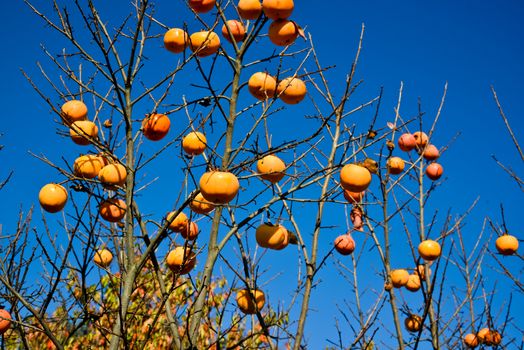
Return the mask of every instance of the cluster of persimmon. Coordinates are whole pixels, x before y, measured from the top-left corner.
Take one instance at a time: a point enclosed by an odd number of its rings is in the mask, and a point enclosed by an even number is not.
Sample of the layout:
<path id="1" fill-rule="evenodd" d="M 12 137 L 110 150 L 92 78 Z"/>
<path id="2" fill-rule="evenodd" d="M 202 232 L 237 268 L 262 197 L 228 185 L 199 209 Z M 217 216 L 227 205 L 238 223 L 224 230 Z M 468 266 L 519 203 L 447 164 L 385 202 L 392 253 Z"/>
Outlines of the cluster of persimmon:
<path id="1" fill-rule="evenodd" d="M 466 334 L 463 339 L 464 345 L 469 348 L 475 348 L 481 344 L 489 346 L 497 346 L 501 344 L 502 338 L 501 334 L 497 331 L 489 328 L 483 328 L 475 334 L 473 333 Z"/>
<path id="2" fill-rule="evenodd" d="M 425 279 L 425 265 L 418 265 L 411 274 L 405 269 L 396 269 L 392 270 L 389 274 L 389 278 L 390 282 L 385 285 L 386 290 L 390 291 L 392 287 L 397 288 L 405 287 L 408 291 L 413 292 L 417 292 L 421 288 L 421 284 Z M 431 272 L 428 266 L 428 272 Z"/>
<path id="3" fill-rule="evenodd" d="M 405 133 L 400 136 L 397 142 L 399 147 L 403 151 L 408 152 L 415 150 L 421 154 L 427 161 L 431 162 L 426 168 L 425 173 L 428 178 L 434 181 L 439 179 L 443 173 L 443 166 L 435 161 L 440 157 L 440 153 L 438 149 L 435 145 L 429 143 L 429 139 L 426 133 L 420 131 L 412 133 Z M 398 157 L 393 157 L 389 159 L 387 164 L 389 173 L 394 174 L 400 174 L 404 169 L 404 161 Z"/>
<path id="4" fill-rule="evenodd" d="M 280 46 L 286 46 L 292 44 L 301 33 L 301 29 L 295 22 L 288 19 L 294 8 L 294 4 L 293 0 L 263 0 L 262 4 L 259 0 L 240 0 L 237 5 L 237 8 L 240 20 L 226 20 L 221 29 L 221 33 L 224 38 L 231 43 L 235 43 L 243 41 L 246 36 L 246 27 L 241 20 L 257 20 L 261 17 L 262 13 L 268 18 L 272 20 L 268 32 L 268 37 L 273 44 Z M 180 28 L 171 28 L 164 35 L 164 45 L 166 49 L 174 53 L 182 53 L 189 46 L 192 52 L 199 57 L 205 57 L 217 53 L 221 45 L 220 38 L 214 31 L 202 31 L 196 32 L 190 35 L 184 30 Z M 201 14 L 211 11 L 216 5 L 216 0 L 190 0 L 189 5 L 196 13 Z"/>

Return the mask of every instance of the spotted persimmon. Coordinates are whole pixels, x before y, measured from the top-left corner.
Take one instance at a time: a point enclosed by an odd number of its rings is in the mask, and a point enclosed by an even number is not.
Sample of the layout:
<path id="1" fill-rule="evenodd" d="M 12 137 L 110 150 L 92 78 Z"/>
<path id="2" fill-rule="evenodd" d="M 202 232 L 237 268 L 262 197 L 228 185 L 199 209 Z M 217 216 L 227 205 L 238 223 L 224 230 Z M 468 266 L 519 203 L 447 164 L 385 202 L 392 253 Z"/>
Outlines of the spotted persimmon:
<path id="1" fill-rule="evenodd" d="M 429 140 L 427 134 L 421 131 L 417 131 L 413 133 L 413 138 L 414 136 L 416 143 L 416 145 L 419 149 L 423 149 L 427 144 Z"/>
<path id="2" fill-rule="evenodd" d="M 367 189 L 371 182 L 371 174 L 368 169 L 362 166 L 355 164 L 349 164 L 344 166 L 341 170 L 340 175 L 340 183 L 343 188 L 350 191 L 355 192 L 361 192 Z"/>
<path id="3" fill-rule="evenodd" d="M 191 51 L 195 52 L 196 56 L 201 57 L 206 57 L 216 53 L 220 46 L 220 38 L 215 32 L 211 31 L 199 31 L 201 32 L 196 32 L 190 35 L 189 42 Z"/>
<path id="4" fill-rule="evenodd" d="M 443 172 L 443 166 L 438 163 L 431 163 L 426 167 L 426 171 L 425 172 L 427 177 L 433 181 L 437 180 L 442 176 Z"/>
<path id="5" fill-rule="evenodd" d="M 399 138 L 397 142 L 399 147 L 402 151 L 408 152 L 412 150 L 416 147 L 417 143 L 415 138 L 413 134 L 407 133 L 403 133 Z"/>
<path id="6" fill-rule="evenodd" d="M 77 121 L 85 120 L 87 116 L 88 110 L 86 104 L 79 100 L 71 100 L 64 103 L 61 107 L 61 115 L 65 123 L 68 124 L 75 123 L 73 122 Z"/>
<path id="7" fill-rule="evenodd" d="M 397 175 L 403 172 L 405 167 L 405 163 L 403 159 L 399 157 L 392 157 L 388 159 L 387 164 L 387 168 L 389 173 L 393 175 Z"/>
<path id="8" fill-rule="evenodd" d="M 295 42 L 300 33 L 300 29 L 298 25 L 293 21 L 285 19 L 280 19 L 272 22 L 269 27 L 268 32 L 268 37 L 272 43 L 278 46 L 286 46 L 290 45 Z"/>
<path id="9" fill-rule="evenodd" d="M 50 213 L 55 213 L 61 211 L 64 207 L 66 203 L 68 198 L 68 194 L 65 188 L 61 185 L 53 183 L 50 183 L 45 185 L 40 189 L 39 194 L 39 202 L 42 208 L 46 211 Z"/>
<path id="10" fill-rule="evenodd" d="M 353 253 L 356 245 L 354 240 L 350 234 L 349 233 L 347 234 L 340 235 L 335 239 L 334 243 L 335 249 L 342 255 L 349 255 Z"/>
<path id="11" fill-rule="evenodd" d="M 267 155 L 257 161 L 257 171 L 262 179 L 270 181 L 271 183 L 275 183 L 281 180 L 285 175 L 286 164 L 278 157 L 274 155 Z"/>
<path id="12" fill-rule="evenodd" d="M 170 28 L 164 35 L 163 39 L 164 47 L 169 51 L 175 53 L 179 53 L 183 52 L 188 45 L 189 40 L 187 32 L 182 29 L 178 28 Z"/>
<path id="13" fill-rule="evenodd" d="M 201 193 L 205 199 L 213 203 L 225 204 L 228 203 L 235 198 L 239 190 L 239 183 L 237 177 L 232 173 L 225 171 L 208 171 L 201 176 L 199 183 Z"/>
<path id="14" fill-rule="evenodd" d="M 143 120 L 142 125 L 142 132 L 146 138 L 152 141 L 157 141 L 162 139 L 168 134 L 170 127 L 171 122 L 168 116 L 164 114 L 154 113 L 149 115 Z"/>
<path id="15" fill-rule="evenodd" d="M 262 4 L 262 8 L 265 15 L 269 18 L 273 20 L 284 19 L 288 18 L 292 14 L 294 7 L 294 0 L 263 0 Z"/>
<path id="16" fill-rule="evenodd" d="M 297 104 L 303 100 L 306 96 L 307 90 L 305 83 L 301 80 L 297 78 L 290 77 L 282 80 L 278 83 L 277 90 L 278 97 L 285 103 L 290 104 Z"/>
<path id="17" fill-rule="evenodd" d="M 428 160 L 429 161 L 433 161 L 439 158 L 440 154 L 439 150 L 438 149 L 435 145 L 431 144 L 428 144 L 425 148 L 423 154 L 424 159 Z"/>
<path id="18" fill-rule="evenodd" d="M 253 96 L 259 100 L 265 100 L 274 97 L 276 90 L 277 85 L 276 80 L 272 76 L 265 72 L 257 72 L 250 76 L 248 83 L 248 90 Z"/>

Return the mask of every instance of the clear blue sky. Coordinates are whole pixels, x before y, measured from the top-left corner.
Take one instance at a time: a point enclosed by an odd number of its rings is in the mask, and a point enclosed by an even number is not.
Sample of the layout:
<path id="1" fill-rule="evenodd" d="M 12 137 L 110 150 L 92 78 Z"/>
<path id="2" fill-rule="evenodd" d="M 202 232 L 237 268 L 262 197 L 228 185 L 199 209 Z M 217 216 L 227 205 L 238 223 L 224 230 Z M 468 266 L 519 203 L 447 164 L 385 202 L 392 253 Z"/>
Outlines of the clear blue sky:
<path id="1" fill-rule="evenodd" d="M 417 99 L 421 99 L 424 111 L 431 117 L 436 113 L 445 82 L 449 83 L 447 98 L 441 119 L 433 140 L 438 146 L 444 146 L 460 133 L 441 160 L 448 180 L 435 195 L 431 206 L 444 212 L 450 209 L 456 215 L 465 211 L 479 195 L 480 202 L 467 221 L 465 230 L 473 243 L 485 216 L 491 216 L 500 223 L 499 203 L 504 203 L 507 223 L 512 232 L 521 238 L 524 227 L 521 221 L 523 193 L 495 163 L 491 158 L 493 154 L 524 176 L 524 168 L 500 118 L 489 87 L 494 85 L 517 137 L 524 135 L 522 82 L 524 78 L 524 5 L 519 1 L 454 1 L 424 2 L 410 0 L 406 1 L 347 1 L 321 2 L 297 1 L 293 18 L 311 34 L 324 65 L 336 65 L 336 69 L 328 75 L 333 81 L 346 73 L 353 58 L 361 24 L 365 23 L 366 29 L 361 61 L 356 77 L 365 81 L 357 97 L 362 101 L 385 87 L 381 115 L 382 126 L 392 116 L 400 82 L 404 81 L 403 115 L 416 115 Z M 0 84 L 3 107 L 0 144 L 6 146 L 0 154 L 1 163 L 0 178 L 14 170 L 13 181 L 0 193 L 3 230 L 13 229 L 18 209 L 26 210 L 37 201 L 38 188 L 57 175 L 54 171 L 29 155 L 28 151 L 38 154 L 45 153 L 58 162 L 62 151 L 68 155 L 79 153 L 78 149 L 63 151 L 65 142 L 57 137 L 48 106 L 34 92 L 20 72 L 20 67 L 33 75 L 39 74 L 35 64 L 38 60 L 50 67 L 38 45 L 44 43 L 54 49 L 59 49 L 63 43 L 30 12 L 21 0 L 9 2 L 0 14 L 3 30 L 2 78 Z M 312 349 L 326 344 L 325 339 L 336 337 L 333 331 L 335 311 L 319 296 L 325 293 L 335 293 L 339 301 L 345 287 L 336 280 L 334 265 L 330 263 L 322 275 L 322 284 L 313 293 L 313 316 L 310 320 L 308 336 Z M 180 13 L 165 1 L 159 1 L 157 16 L 163 23 L 175 26 L 186 20 L 193 29 L 197 29 L 186 12 Z M 102 6 L 102 11 L 112 10 L 116 14 L 127 13 L 127 0 L 120 0 Z M 326 326 L 319 332 L 311 332 L 315 324 Z M 285 113 L 308 113 L 298 107 Z M 334 236 L 329 236 L 322 248 L 327 249 Z M 170 55 L 162 52 L 159 56 L 168 60 Z M 497 279 L 496 274 L 491 273 L 489 279 Z M 272 285 L 284 282 L 277 279 Z M 37 210 L 36 221 L 41 216 Z M 524 304 L 520 295 L 519 305 Z"/>

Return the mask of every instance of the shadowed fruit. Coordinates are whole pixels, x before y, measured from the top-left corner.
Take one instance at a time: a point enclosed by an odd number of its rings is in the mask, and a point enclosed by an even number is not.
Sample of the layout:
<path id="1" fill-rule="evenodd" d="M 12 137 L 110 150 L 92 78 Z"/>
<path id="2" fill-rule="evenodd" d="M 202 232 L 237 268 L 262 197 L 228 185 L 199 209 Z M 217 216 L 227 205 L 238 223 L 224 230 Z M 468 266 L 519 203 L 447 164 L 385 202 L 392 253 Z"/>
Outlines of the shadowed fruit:
<path id="1" fill-rule="evenodd" d="M 422 319 L 420 316 L 411 314 L 413 315 L 411 315 L 405 319 L 404 323 L 406 328 L 409 332 L 419 332 L 422 327 Z"/>
<path id="2" fill-rule="evenodd" d="M 242 312 L 246 314 L 255 314 L 257 310 L 261 310 L 265 303 L 265 297 L 264 293 L 260 290 L 256 289 L 250 291 L 246 289 L 242 289 L 237 292 L 236 299 L 237 305 Z"/>
<path id="3" fill-rule="evenodd" d="M 395 175 L 401 174 L 405 167 L 405 162 L 399 157 L 392 157 L 388 159 L 387 164 L 387 168 L 389 173 Z"/>
<path id="4" fill-rule="evenodd" d="M 408 152 L 414 149 L 417 145 L 415 137 L 411 134 L 409 133 L 405 133 L 400 136 L 398 140 L 398 144 L 399 148 L 403 151 Z"/>
<path id="5" fill-rule="evenodd" d="M 274 249 L 283 249 L 282 244 L 288 240 L 288 232 L 286 228 L 281 225 L 277 225 L 263 224 L 258 226 L 256 230 L 256 240 L 260 247 Z"/>
<path id="6" fill-rule="evenodd" d="M 210 11 L 214 8 L 215 4 L 215 0 L 189 0 L 189 5 L 195 12 L 200 13 L 205 13 Z"/>
<path id="7" fill-rule="evenodd" d="M 93 260 L 97 265 L 103 268 L 107 268 L 111 263 L 113 259 L 113 254 L 107 249 L 103 248 L 95 252 L 95 254 Z"/>
<path id="8" fill-rule="evenodd" d="M 0 309 L 0 335 L 3 335 L 11 326 L 11 320 L 12 318 L 10 314 L 7 310 L 3 309 Z"/>
<path id="9" fill-rule="evenodd" d="M 166 258 L 166 264 L 170 270 L 175 273 L 182 274 L 186 274 L 190 272 L 194 268 L 196 264 L 196 256 L 189 247 L 185 247 L 179 246 L 169 252 Z"/>
<path id="10" fill-rule="evenodd" d="M 424 160 L 425 159 L 429 161 L 433 161 L 439 158 L 440 154 L 438 148 L 435 146 L 431 144 L 427 145 L 423 153 Z"/>
<path id="11" fill-rule="evenodd" d="M 472 333 L 468 333 L 470 334 L 465 335 L 463 339 L 463 344 L 469 348 L 474 348 L 478 346 L 479 345 L 479 341 L 478 336 Z"/>
<path id="12" fill-rule="evenodd" d="M 105 164 L 104 159 L 98 155 L 88 154 L 89 155 L 84 155 L 77 158 L 74 163 L 73 167 L 73 171 L 76 176 L 84 178 L 89 179 L 95 178 L 99 173 L 102 168 Z"/>
<path id="13" fill-rule="evenodd" d="M 86 120 L 80 120 L 82 121 L 77 121 L 71 124 L 70 131 L 70 136 L 74 143 L 81 145 L 88 145 L 91 143 L 90 139 L 98 139 L 98 128 L 96 124 L 90 121 Z"/>
<path id="14" fill-rule="evenodd" d="M 125 184 L 127 176 L 127 170 L 122 164 L 118 163 L 114 163 L 103 166 L 98 175 L 99 180 L 105 185 L 114 186 L 122 186 Z"/>
<path id="15" fill-rule="evenodd" d="M 168 133 L 170 128 L 170 120 L 167 115 L 163 114 L 154 113 L 149 115 L 143 120 L 142 125 L 142 129 L 144 136 L 148 139 L 152 141 L 156 141 L 160 140 L 165 137 Z"/>
<path id="16" fill-rule="evenodd" d="M 99 212 L 101 217 L 105 220 L 113 223 L 118 222 L 125 216 L 127 208 L 126 203 L 121 199 L 112 198 L 102 201 L 99 206 Z"/>
<path id="17" fill-rule="evenodd" d="M 198 193 L 195 197 L 189 204 L 190 209 L 194 212 L 198 214 L 206 214 L 214 210 L 215 206 L 211 203 L 205 199 L 201 193 Z"/>
<path id="18" fill-rule="evenodd" d="M 426 171 L 425 171 L 428 178 L 434 181 L 439 179 L 442 176 L 443 172 L 443 168 L 440 164 L 436 163 L 431 163 L 426 167 Z"/>
<path id="19" fill-rule="evenodd" d="M 173 231 L 176 232 L 180 232 L 186 228 L 188 224 L 189 221 L 187 215 L 182 212 L 180 212 L 171 222 L 168 227 Z M 171 220 L 176 212 L 171 212 L 167 214 L 166 218 L 167 221 Z"/>
<path id="20" fill-rule="evenodd" d="M 505 234 L 497 238 L 496 243 L 495 241 L 497 251 L 501 254 L 506 256 L 508 255 L 512 255 L 518 250 L 519 244 L 517 238 L 513 236 L 508 234 Z"/>
<path id="21" fill-rule="evenodd" d="M 198 237 L 199 231 L 198 225 L 194 222 L 189 222 L 189 220 L 180 232 L 182 237 L 187 240 L 194 240 Z"/>
<path id="22" fill-rule="evenodd" d="M 392 284 L 395 288 L 399 288 L 403 286 L 408 282 L 409 278 L 409 274 L 407 270 L 403 269 L 395 269 L 397 270 L 392 270 L 390 273 L 390 279 Z"/>
<path id="23" fill-rule="evenodd" d="M 365 191 L 358 192 L 354 192 L 347 190 L 343 190 L 343 195 L 346 200 L 350 203 L 352 204 L 356 204 L 360 203 L 363 199 L 365 194 Z"/>

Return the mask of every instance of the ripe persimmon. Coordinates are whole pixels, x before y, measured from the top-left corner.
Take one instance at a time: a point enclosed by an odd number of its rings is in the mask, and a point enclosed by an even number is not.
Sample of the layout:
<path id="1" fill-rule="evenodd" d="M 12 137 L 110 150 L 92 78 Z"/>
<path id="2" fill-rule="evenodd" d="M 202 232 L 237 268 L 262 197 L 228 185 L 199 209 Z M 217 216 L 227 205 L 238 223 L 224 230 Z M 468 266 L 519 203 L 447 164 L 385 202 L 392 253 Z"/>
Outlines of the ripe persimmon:
<path id="1" fill-rule="evenodd" d="M 517 238 L 513 236 L 508 234 L 505 234 L 499 237 L 498 237 L 495 243 L 496 244 L 496 248 L 499 253 L 503 255 L 512 255 L 518 250 L 519 244 L 518 240 Z"/>
<path id="2" fill-rule="evenodd" d="M 214 210 L 215 207 L 214 204 L 205 199 L 201 193 L 198 193 L 195 197 L 189 204 L 190 209 L 194 212 L 198 214 L 206 214 Z"/>
<path id="3" fill-rule="evenodd" d="M 426 171 L 425 172 L 427 177 L 433 181 L 437 180 L 442 176 L 443 172 L 443 166 L 438 163 L 431 163 L 426 167 Z"/>
<path id="4" fill-rule="evenodd" d="M 169 225 L 168 224 L 169 229 L 170 229 L 175 232 L 180 232 L 186 228 L 188 224 L 189 221 L 187 215 L 182 212 L 178 213 L 178 214 L 174 219 L 173 217 L 176 212 L 171 212 L 167 214 L 166 219 L 167 221 L 171 221 Z"/>
<path id="5" fill-rule="evenodd" d="M 348 255 L 352 254 L 355 249 L 356 245 L 355 241 L 354 240 L 350 234 L 342 234 L 344 235 L 340 235 L 335 239 L 334 244 L 336 250 L 342 255 Z"/>
<path id="6" fill-rule="evenodd" d="M 479 339 L 476 334 L 471 333 L 464 335 L 463 341 L 464 345 L 469 348 L 474 348 L 478 346 L 479 344 Z"/>
<path id="7" fill-rule="evenodd" d="M 98 128 L 96 124 L 90 121 L 86 120 L 79 120 L 81 121 L 76 121 L 71 124 L 70 131 L 70 136 L 74 143 L 81 145 L 88 145 L 91 143 L 91 139 L 98 139 Z"/>
<path id="8" fill-rule="evenodd" d="M 419 149 L 423 149 L 427 144 L 429 140 L 427 134 L 421 131 L 417 131 L 413 133 L 413 138 L 414 136 L 416 143 L 416 145 Z"/>
<path id="9" fill-rule="evenodd" d="M 97 265 L 103 268 L 107 268 L 111 263 L 113 259 L 113 255 L 109 249 L 104 248 L 96 251 L 93 260 Z"/>
<path id="10" fill-rule="evenodd" d="M 341 170 L 340 175 L 340 183 L 343 188 L 350 191 L 355 192 L 361 192 L 367 189 L 371 182 L 371 174 L 368 169 L 362 166 L 355 164 L 349 164 L 344 166 Z"/>
<path id="11" fill-rule="evenodd" d="M 261 310 L 265 303 L 265 297 L 264 293 L 260 290 L 256 289 L 254 290 L 242 289 L 237 292 L 236 299 L 237 305 L 242 312 L 246 314 L 254 314 L 257 310 Z"/>
<path id="12" fill-rule="evenodd" d="M 441 247 L 439 243 L 433 240 L 428 239 L 421 242 L 418 247 L 418 251 L 420 255 L 424 260 L 428 261 L 432 261 L 437 259 L 441 254 Z"/>
<path id="13" fill-rule="evenodd" d="M 271 183 L 275 183 L 281 180 L 285 175 L 284 170 L 285 172 L 286 167 L 285 163 L 278 157 L 274 155 L 268 155 L 257 161 L 257 171 L 262 179 L 270 181 Z"/>
<path id="14" fill-rule="evenodd" d="M 110 186 L 122 186 L 125 184 L 127 176 L 127 171 L 124 165 L 117 163 L 110 163 L 112 164 L 105 165 L 100 171 L 98 175 L 99 180 L 105 185 Z"/>
<path id="15" fill-rule="evenodd" d="M 118 222 L 125 216 L 127 209 L 126 203 L 121 199 L 114 198 L 110 198 L 103 201 L 99 204 L 99 212 L 101 217 L 106 221 L 114 223 Z"/>
<path id="16" fill-rule="evenodd" d="M 417 145 L 415 137 L 412 134 L 408 133 L 403 133 L 399 138 L 397 142 L 399 147 L 402 151 L 408 152 L 414 149 Z"/>
<path id="17" fill-rule="evenodd" d="M 397 175 L 403 172 L 405 167 L 405 163 L 403 159 L 399 157 L 392 157 L 388 159 L 387 164 L 387 168 L 389 173 L 393 175 Z"/>
<path id="18" fill-rule="evenodd" d="M 194 240 L 197 238 L 200 231 L 199 230 L 197 223 L 189 220 L 180 232 L 182 237 L 187 240 Z"/>
<path id="19" fill-rule="evenodd" d="M 233 36 L 233 40 L 236 42 L 242 41 L 245 37 L 246 33 L 244 25 L 240 21 L 236 20 L 228 20 L 222 27 L 221 31 L 223 36 L 228 42 L 232 42 L 231 37 L 228 31 L 228 27 L 231 34 Z"/>
<path id="20" fill-rule="evenodd" d="M 11 326 L 11 320 L 12 318 L 10 314 L 7 310 L 3 309 L 0 309 L 0 335 L 3 335 Z"/>
<path id="21" fill-rule="evenodd" d="M 422 327 L 422 319 L 420 316 L 412 314 L 406 318 L 404 322 L 406 329 L 410 332 L 419 332 Z"/>
<path id="22" fill-rule="evenodd" d="M 200 13 L 205 13 L 210 11 L 214 8 L 216 0 L 189 0 L 189 5 L 195 12 Z"/>
<path id="23" fill-rule="evenodd" d="M 73 171 L 76 176 L 84 178 L 89 179 L 95 178 L 99 173 L 102 168 L 105 164 L 104 158 L 97 155 L 92 154 L 89 154 L 78 157 L 73 164 Z"/>
<path id="24" fill-rule="evenodd" d="M 154 113 L 149 115 L 143 120 L 142 125 L 142 131 L 145 137 L 150 140 L 155 141 L 161 140 L 163 138 L 168 134 L 170 127 L 170 120 L 168 116 L 164 114 Z"/>
<path id="25" fill-rule="evenodd" d="M 279 248 L 288 238 L 288 232 L 286 228 L 282 225 L 277 225 L 263 224 L 258 226 L 256 230 L 256 240 L 260 247 L 274 249 Z"/>
<path id="26" fill-rule="evenodd" d="M 428 144 L 424 150 L 423 155 L 424 159 L 428 160 L 429 161 L 433 161 L 439 158 L 440 154 L 438 149 L 435 145 L 431 144 Z"/>
<path id="27" fill-rule="evenodd" d="M 71 100 L 64 103 L 61 107 L 61 115 L 66 124 L 70 124 L 77 121 L 85 120 L 87 116 L 88 110 L 86 105 L 82 101 L 78 100 Z"/>
<path id="28" fill-rule="evenodd" d="M 190 35 L 190 47 L 191 51 L 195 52 L 196 56 L 201 57 L 206 57 L 216 53 L 220 46 L 220 38 L 215 32 L 211 31 L 200 31 Z"/>
<path id="29" fill-rule="evenodd" d="M 350 203 L 353 204 L 357 204 L 361 202 L 365 194 L 365 191 L 358 192 L 354 192 L 347 190 L 343 190 L 343 195 L 346 200 Z"/>
<path id="30" fill-rule="evenodd" d="M 301 80 L 297 78 L 290 77 L 282 80 L 278 83 L 277 90 L 278 97 L 285 103 L 290 104 L 297 104 L 303 100 L 306 96 L 307 90 L 305 83 Z"/>
<path id="31" fill-rule="evenodd" d="M 265 72 L 258 72 L 253 74 L 250 78 L 248 82 L 248 90 L 253 96 L 259 100 L 265 100 L 274 97 L 276 90 L 277 85 L 276 80 L 272 76 Z"/>
<path id="32" fill-rule="evenodd" d="M 409 279 L 409 274 L 407 270 L 403 269 L 395 269 L 390 272 L 389 276 L 392 284 L 395 288 L 399 288 L 403 286 L 405 286 Z"/>
<path id="33" fill-rule="evenodd" d="M 269 18 L 273 20 L 284 19 L 288 18 L 291 15 L 294 8 L 294 0 L 263 0 L 262 4 L 262 8 L 265 15 Z"/>
<path id="34" fill-rule="evenodd" d="M 183 138 L 182 143 L 182 147 L 185 152 L 189 155 L 200 155 L 205 151 L 207 143 L 207 139 L 203 133 L 196 131 L 194 131 L 189 133 Z"/>
<path id="35" fill-rule="evenodd" d="M 171 52 L 175 53 L 179 53 L 183 52 L 188 45 L 189 39 L 188 41 L 188 36 L 187 32 L 182 29 L 178 28 L 170 28 L 164 35 L 163 42 L 166 49 Z"/>
<path id="36" fill-rule="evenodd" d="M 280 19 L 272 22 L 269 27 L 268 34 L 270 41 L 274 44 L 278 46 L 285 46 L 290 45 L 296 40 L 299 35 L 299 26 L 293 21 L 285 19 Z"/>
<path id="37" fill-rule="evenodd" d="M 260 0 L 239 0 L 237 7 L 240 17 L 247 20 L 255 20 L 261 15 L 262 11 L 262 5 Z"/>
<path id="38" fill-rule="evenodd" d="M 239 183 L 237 178 L 233 173 L 222 171 L 209 171 L 202 175 L 199 182 L 201 193 L 205 199 L 213 203 L 225 204 L 234 199 L 238 192 L 239 188 Z"/>
<path id="39" fill-rule="evenodd" d="M 46 211 L 50 213 L 55 213 L 61 211 L 64 207 L 66 203 L 68 198 L 68 194 L 65 188 L 61 185 L 53 183 L 45 184 L 40 190 L 39 195 L 39 202 L 42 208 Z"/>
<path id="40" fill-rule="evenodd" d="M 190 272 L 194 268 L 196 264 L 196 256 L 194 252 L 188 247 L 178 246 L 169 252 L 166 258 L 166 264 L 170 270 L 171 270 L 175 273 L 182 274 L 186 274 Z"/>

